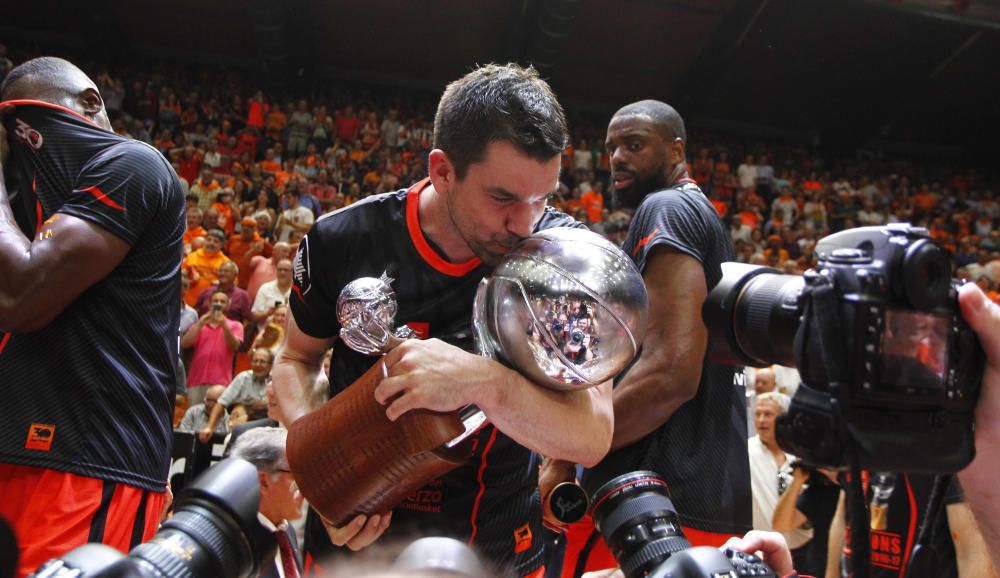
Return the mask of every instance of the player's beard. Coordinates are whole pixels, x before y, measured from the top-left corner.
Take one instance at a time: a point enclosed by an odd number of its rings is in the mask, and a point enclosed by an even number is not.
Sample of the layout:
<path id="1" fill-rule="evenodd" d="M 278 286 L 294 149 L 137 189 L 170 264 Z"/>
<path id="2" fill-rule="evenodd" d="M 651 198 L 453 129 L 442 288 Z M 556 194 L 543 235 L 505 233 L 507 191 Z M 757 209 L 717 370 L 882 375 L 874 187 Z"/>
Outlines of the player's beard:
<path id="1" fill-rule="evenodd" d="M 615 194 L 620 203 L 627 208 L 635 210 L 645 197 L 649 194 L 656 191 L 667 188 L 669 184 L 664 175 L 664 171 L 660 169 L 645 177 L 632 170 L 624 170 L 623 172 L 629 173 L 633 179 L 632 185 L 625 189 L 615 189 Z"/>

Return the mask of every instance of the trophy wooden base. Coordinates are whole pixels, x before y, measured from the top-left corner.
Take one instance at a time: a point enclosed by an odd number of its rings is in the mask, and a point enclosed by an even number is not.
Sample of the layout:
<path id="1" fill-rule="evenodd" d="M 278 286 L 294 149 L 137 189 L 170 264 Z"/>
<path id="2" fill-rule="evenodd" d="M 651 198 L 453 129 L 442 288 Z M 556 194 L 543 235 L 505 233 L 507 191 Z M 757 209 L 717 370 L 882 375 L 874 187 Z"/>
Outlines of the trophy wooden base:
<path id="1" fill-rule="evenodd" d="M 414 490 L 460 465 L 472 455 L 471 438 L 451 448 L 443 446 L 466 430 L 457 412 L 441 413 L 422 410 L 409 411 L 393 422 L 386 417 L 385 408 L 375 400 L 374 391 L 386 374 L 382 359 L 345 390 L 318 409 L 296 420 L 289 429 L 287 441 L 287 458 L 301 493 L 317 511 L 337 527 L 343 526 L 359 514 L 367 515 L 389 511 Z"/>

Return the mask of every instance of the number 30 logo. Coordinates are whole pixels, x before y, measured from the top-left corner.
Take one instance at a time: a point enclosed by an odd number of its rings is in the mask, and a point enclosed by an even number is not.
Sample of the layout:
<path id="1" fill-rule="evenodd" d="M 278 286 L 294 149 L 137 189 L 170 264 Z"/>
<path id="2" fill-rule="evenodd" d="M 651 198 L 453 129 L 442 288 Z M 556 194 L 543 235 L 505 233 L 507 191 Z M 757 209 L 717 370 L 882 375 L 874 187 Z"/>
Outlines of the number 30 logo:
<path id="1" fill-rule="evenodd" d="M 42 147 L 44 138 L 41 133 L 31 127 L 21 119 L 16 119 L 15 137 L 36 151 Z"/>

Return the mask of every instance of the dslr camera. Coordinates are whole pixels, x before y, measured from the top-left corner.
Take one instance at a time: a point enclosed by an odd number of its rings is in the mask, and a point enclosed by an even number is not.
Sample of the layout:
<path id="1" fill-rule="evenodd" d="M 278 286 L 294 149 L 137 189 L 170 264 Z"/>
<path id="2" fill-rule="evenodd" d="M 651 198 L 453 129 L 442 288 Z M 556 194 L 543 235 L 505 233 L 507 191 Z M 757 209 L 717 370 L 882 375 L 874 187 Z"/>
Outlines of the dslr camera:
<path id="1" fill-rule="evenodd" d="M 256 575 L 273 562 L 277 547 L 275 537 L 258 522 L 259 493 L 257 469 L 248 462 L 236 458 L 224 460 L 204 473 L 181 492 L 175 502 L 174 513 L 150 540 L 133 548 L 128 555 L 102 544 L 86 544 L 42 565 L 33 576 L 37 578 L 168 578 L 195 577 L 243 578 Z"/>
<path id="2" fill-rule="evenodd" d="M 974 408 L 978 398 L 985 358 L 974 332 L 962 319 L 957 300 L 958 281 L 951 278 L 951 255 L 931 241 L 925 229 L 904 224 L 851 229 L 822 238 L 815 247 L 819 265 L 802 276 L 783 275 L 772 269 L 731 262 L 723 264 L 723 277 L 707 298 L 702 312 L 710 335 L 711 358 L 724 363 L 760 366 L 775 364 L 798 367 L 802 380 L 788 412 L 777 419 L 776 434 L 780 447 L 813 464 L 841 469 L 855 462 L 862 468 L 947 474 L 959 471 L 974 458 Z"/>
<path id="3" fill-rule="evenodd" d="M 731 549 L 723 551 L 709 546 L 692 547 L 685 537 L 676 511 L 668 495 L 666 483 L 649 471 L 635 471 L 618 476 L 608 481 L 593 493 L 590 507 L 594 522 L 614 556 L 626 578 L 669 578 L 750 577 L 775 578 L 775 573 L 758 557 Z"/>

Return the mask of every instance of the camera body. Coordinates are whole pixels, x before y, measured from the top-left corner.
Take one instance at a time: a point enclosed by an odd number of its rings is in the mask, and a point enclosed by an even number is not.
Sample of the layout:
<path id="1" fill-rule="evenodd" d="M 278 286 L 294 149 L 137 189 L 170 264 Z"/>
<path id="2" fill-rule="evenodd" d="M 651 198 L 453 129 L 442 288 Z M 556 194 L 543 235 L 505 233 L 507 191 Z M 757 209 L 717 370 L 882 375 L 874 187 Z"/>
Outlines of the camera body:
<path id="1" fill-rule="evenodd" d="M 802 382 L 787 413 L 777 419 L 776 434 L 780 447 L 816 465 L 845 467 L 849 460 L 842 428 L 853 439 L 861 468 L 951 474 L 968 464 L 974 456 L 973 419 L 985 359 L 975 334 L 962 318 L 957 301 L 958 282 L 950 278 L 950 255 L 932 242 L 924 229 L 904 224 L 852 229 L 822 238 L 816 246 L 818 265 L 801 277 L 777 274 L 774 270 L 737 263 L 723 264 L 723 279 L 709 294 L 703 312 L 712 340 L 711 358 L 730 363 L 761 366 L 775 363 L 799 368 Z"/>

